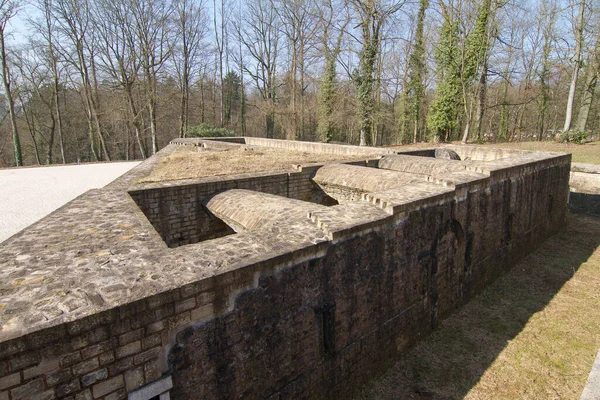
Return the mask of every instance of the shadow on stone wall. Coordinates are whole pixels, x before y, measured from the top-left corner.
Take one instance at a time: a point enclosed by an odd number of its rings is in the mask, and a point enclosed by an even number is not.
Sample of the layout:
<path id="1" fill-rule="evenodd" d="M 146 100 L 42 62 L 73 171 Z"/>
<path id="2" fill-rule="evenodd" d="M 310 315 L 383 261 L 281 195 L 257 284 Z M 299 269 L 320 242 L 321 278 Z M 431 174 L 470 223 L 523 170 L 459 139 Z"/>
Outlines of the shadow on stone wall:
<path id="1" fill-rule="evenodd" d="M 460 399 L 466 396 L 512 339 L 520 333 L 533 315 L 544 309 L 565 284 L 589 258 L 600 244 L 600 219 L 579 214 L 573 214 L 568 217 L 568 228 L 547 241 L 535 251 L 458 312 L 446 320 L 428 337 L 404 353 L 401 359 L 382 376 L 366 387 L 356 398 L 361 400 L 372 399 Z"/>
<path id="2" fill-rule="evenodd" d="M 571 212 L 591 215 L 600 216 L 600 194 L 592 194 L 588 193 L 576 192 L 571 191 L 569 199 L 569 208 Z"/>

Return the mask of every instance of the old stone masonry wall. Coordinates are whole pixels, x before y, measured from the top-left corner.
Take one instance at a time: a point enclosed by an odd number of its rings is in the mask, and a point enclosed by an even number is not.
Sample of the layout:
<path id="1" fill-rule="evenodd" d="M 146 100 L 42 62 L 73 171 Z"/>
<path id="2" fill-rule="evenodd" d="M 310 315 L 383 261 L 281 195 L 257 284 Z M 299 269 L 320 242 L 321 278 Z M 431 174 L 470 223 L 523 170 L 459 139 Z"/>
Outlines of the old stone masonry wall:
<path id="1" fill-rule="evenodd" d="M 289 171 L 179 183 L 139 184 L 134 183 L 173 148 L 169 147 L 110 187 L 84 195 L 0 247 L 0 324 L 0 400 L 45 399 L 214 399 L 346 399 L 366 382 L 387 368 L 405 348 L 433 330 L 441 321 L 564 225 L 568 200 L 570 155 L 503 151 L 495 155 L 478 148 L 450 147 L 462 161 L 436 159 L 424 149 L 395 156 L 385 149 L 382 160 L 309 166 Z M 351 149 L 305 145 L 301 150 L 351 153 Z M 273 147 L 286 148 L 286 141 L 275 141 Z M 57 232 L 41 243 L 43 233 Z"/>

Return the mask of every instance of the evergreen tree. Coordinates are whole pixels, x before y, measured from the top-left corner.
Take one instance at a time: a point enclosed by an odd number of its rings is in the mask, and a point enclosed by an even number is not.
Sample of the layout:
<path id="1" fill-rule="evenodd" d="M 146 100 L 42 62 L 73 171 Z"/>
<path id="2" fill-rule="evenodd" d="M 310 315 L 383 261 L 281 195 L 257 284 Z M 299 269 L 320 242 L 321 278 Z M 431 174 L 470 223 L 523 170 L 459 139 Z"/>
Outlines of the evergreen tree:
<path id="1" fill-rule="evenodd" d="M 458 22 L 454 20 L 447 7 L 441 2 L 444 20 L 440 32 L 439 40 L 435 53 L 435 58 L 439 76 L 435 99 L 431 105 L 428 117 L 428 127 L 432 132 L 434 140 L 442 140 L 446 141 L 450 136 L 452 130 L 457 127 L 457 113 L 460 102 L 461 81 L 460 66 L 460 52 L 458 46 Z"/>

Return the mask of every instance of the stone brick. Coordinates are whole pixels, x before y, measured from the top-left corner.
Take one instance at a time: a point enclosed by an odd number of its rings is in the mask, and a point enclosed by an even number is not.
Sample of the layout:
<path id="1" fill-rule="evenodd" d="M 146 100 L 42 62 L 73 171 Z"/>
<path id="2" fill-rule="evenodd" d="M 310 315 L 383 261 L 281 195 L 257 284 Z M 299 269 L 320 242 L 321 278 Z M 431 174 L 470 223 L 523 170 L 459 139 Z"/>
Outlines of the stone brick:
<path id="1" fill-rule="evenodd" d="M 81 381 L 84 387 L 90 386 L 99 381 L 102 380 L 106 379 L 108 376 L 108 372 L 106 368 L 105 368 L 89 373 L 81 377 Z"/>
<path id="2" fill-rule="evenodd" d="M 208 304 L 206 305 L 198 308 L 191 311 L 191 321 L 196 322 L 200 322 L 205 320 L 214 316 L 214 309 L 213 304 Z"/>
<path id="3" fill-rule="evenodd" d="M 124 389 L 120 389 L 104 397 L 104 400 L 122 400 L 126 399 L 127 395 L 127 393 Z"/>
<path id="4" fill-rule="evenodd" d="M 124 380 L 122 374 L 115 377 L 105 381 L 99 383 L 93 386 L 93 394 L 95 398 L 99 398 L 115 391 L 123 387 L 124 387 Z"/>
<path id="5" fill-rule="evenodd" d="M 119 337 L 119 344 L 122 346 L 134 341 L 139 340 L 143 337 L 144 333 L 144 329 L 142 328 L 141 328 L 124 334 Z"/>
<path id="6" fill-rule="evenodd" d="M 108 351 L 110 352 L 103 353 L 98 356 L 100 366 L 103 366 L 114 361 L 115 359 L 114 352 L 112 351 Z"/>
<path id="7" fill-rule="evenodd" d="M 81 358 L 81 353 L 78 351 L 66 355 L 62 357 L 61 362 L 62 367 L 68 367 L 81 361 L 82 357 Z"/>
<path id="8" fill-rule="evenodd" d="M 110 341 L 106 341 L 101 343 L 87 347 L 81 350 L 82 357 L 83 359 L 87 359 L 108 351 L 112 349 L 112 344 Z"/>
<path id="9" fill-rule="evenodd" d="M 125 371 L 124 377 L 125 381 L 125 386 L 128 393 L 144 385 L 144 370 L 142 365 L 140 367 L 130 370 Z"/>
<path id="10" fill-rule="evenodd" d="M 56 388 L 56 392 L 57 396 L 62 397 L 77 392 L 81 387 L 78 378 L 67 383 L 59 385 Z"/>
<path id="11" fill-rule="evenodd" d="M 114 376 L 120 374 L 134 365 L 134 358 L 135 357 L 131 356 L 119 360 L 112 364 L 108 365 L 108 369 L 109 373 L 110 376 Z"/>
<path id="12" fill-rule="evenodd" d="M 104 325 L 110 323 L 114 316 L 112 311 L 108 311 L 92 315 L 88 317 L 82 319 L 76 320 L 67 324 L 67 330 L 70 335 L 77 335 L 81 334 L 86 331 L 93 329 L 94 327 Z"/>
<path id="13" fill-rule="evenodd" d="M 107 326 L 100 326 L 86 333 L 87 341 L 90 345 L 91 344 L 97 343 L 108 339 L 109 335 L 109 330 Z"/>
<path id="14" fill-rule="evenodd" d="M 52 360 L 42 361 L 38 366 L 32 367 L 23 371 L 23 379 L 27 380 L 40 375 L 48 375 L 56 372 L 60 369 L 60 364 L 58 359 L 54 359 Z"/>
<path id="15" fill-rule="evenodd" d="M 136 365 L 140 365 L 146 363 L 146 362 L 156 358 L 160 355 L 161 349 L 161 347 L 156 347 L 139 354 L 135 356 L 134 361 Z"/>
<path id="16" fill-rule="evenodd" d="M 41 359 L 40 352 L 30 352 L 28 353 L 22 354 L 18 356 L 12 357 L 9 362 L 9 366 L 11 371 L 16 371 L 30 366 L 39 363 Z"/>
<path id="17" fill-rule="evenodd" d="M 145 364 L 144 365 L 144 369 L 146 380 L 147 382 L 151 382 L 160 378 L 162 374 L 159 363 L 156 359 L 155 361 L 151 361 Z"/>
<path id="18" fill-rule="evenodd" d="M 149 334 L 157 332 L 163 330 L 165 326 L 165 321 L 161 320 L 154 323 L 150 324 L 146 327 L 146 334 Z"/>
<path id="19" fill-rule="evenodd" d="M 179 300 L 179 291 L 175 290 L 155 295 L 147 299 L 147 301 L 149 308 L 154 309 L 158 308 L 168 303 L 171 303 Z"/>
<path id="20" fill-rule="evenodd" d="M 131 321 L 128 317 L 127 319 L 120 320 L 116 323 L 112 325 L 111 324 L 110 332 L 112 336 L 117 336 L 127 332 L 131 330 Z"/>
<path id="21" fill-rule="evenodd" d="M 141 341 L 137 341 L 133 342 L 121 347 L 116 350 L 116 358 L 119 359 L 138 353 L 141 351 Z"/>
<path id="22" fill-rule="evenodd" d="M 9 393 L 7 392 L 0 392 L 0 400 L 9 400 Z"/>
<path id="23" fill-rule="evenodd" d="M 92 358 L 94 359 L 87 360 L 77 364 L 72 367 L 73 374 L 76 376 L 79 376 L 87 373 L 99 367 L 99 362 L 97 358 Z"/>
<path id="24" fill-rule="evenodd" d="M 132 319 L 131 325 L 133 329 L 138 329 L 154 322 L 155 320 L 156 315 L 155 310 L 147 310 L 140 314 L 135 315 L 135 318 Z"/>
<path id="25" fill-rule="evenodd" d="M 154 334 L 142 339 L 142 350 L 146 350 L 153 347 L 162 345 L 162 335 L 159 331 L 159 333 Z"/>
<path id="26" fill-rule="evenodd" d="M 214 292 L 202 292 L 204 293 L 200 293 L 197 297 L 197 305 L 200 307 L 208 304 L 213 302 L 215 297 Z"/>
<path id="27" fill-rule="evenodd" d="M 90 389 L 87 389 L 75 395 L 75 400 L 93 400 L 93 398 L 92 393 Z"/>
<path id="28" fill-rule="evenodd" d="M 54 386 L 58 384 L 66 382 L 70 380 L 72 376 L 70 369 L 64 369 L 54 374 L 50 375 L 46 377 L 46 382 L 49 387 Z"/>
<path id="29" fill-rule="evenodd" d="M 28 383 L 15 388 L 10 391 L 12 400 L 28 400 L 39 394 L 43 391 L 44 387 L 43 379 L 39 378 Z"/>
<path id="30" fill-rule="evenodd" d="M 183 326 L 184 326 L 190 322 L 190 311 L 182 313 L 169 318 L 168 321 L 168 326 L 169 330 L 175 330 Z"/>
<path id="31" fill-rule="evenodd" d="M 0 390 L 2 390 L 18 385 L 21 381 L 21 376 L 20 372 L 16 372 L 16 373 L 11 374 L 4 377 L 0 378 Z"/>
<path id="32" fill-rule="evenodd" d="M 180 302 L 175 305 L 175 312 L 176 314 L 192 309 L 196 306 L 196 299 L 197 298 L 193 297 L 187 299 Z"/>
<path id="33" fill-rule="evenodd" d="M 173 304 L 168 304 L 160 308 L 156 309 L 155 313 L 157 321 L 171 316 L 174 314 L 174 308 Z"/>

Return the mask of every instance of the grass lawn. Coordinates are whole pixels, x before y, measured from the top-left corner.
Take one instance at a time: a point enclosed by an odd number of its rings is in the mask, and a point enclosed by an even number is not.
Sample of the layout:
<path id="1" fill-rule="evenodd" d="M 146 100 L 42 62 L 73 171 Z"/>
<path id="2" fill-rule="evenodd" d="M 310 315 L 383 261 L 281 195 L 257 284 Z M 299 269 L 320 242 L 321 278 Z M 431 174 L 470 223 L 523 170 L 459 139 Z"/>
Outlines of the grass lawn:
<path id="1" fill-rule="evenodd" d="M 574 162 L 600 164 L 600 142 L 593 142 L 582 145 L 572 144 L 563 144 L 550 141 L 545 141 L 543 142 L 513 142 L 507 143 L 489 144 L 489 146 L 530 150 L 572 153 L 573 157 L 572 161 Z"/>
<path id="2" fill-rule="evenodd" d="M 372 399 L 579 399 L 600 345 L 600 219 L 576 214 L 570 216 L 567 229 L 547 241 L 538 249 L 455 314 L 442 323 L 434 333 L 407 351 L 394 367 L 366 388 L 357 399 Z"/>

